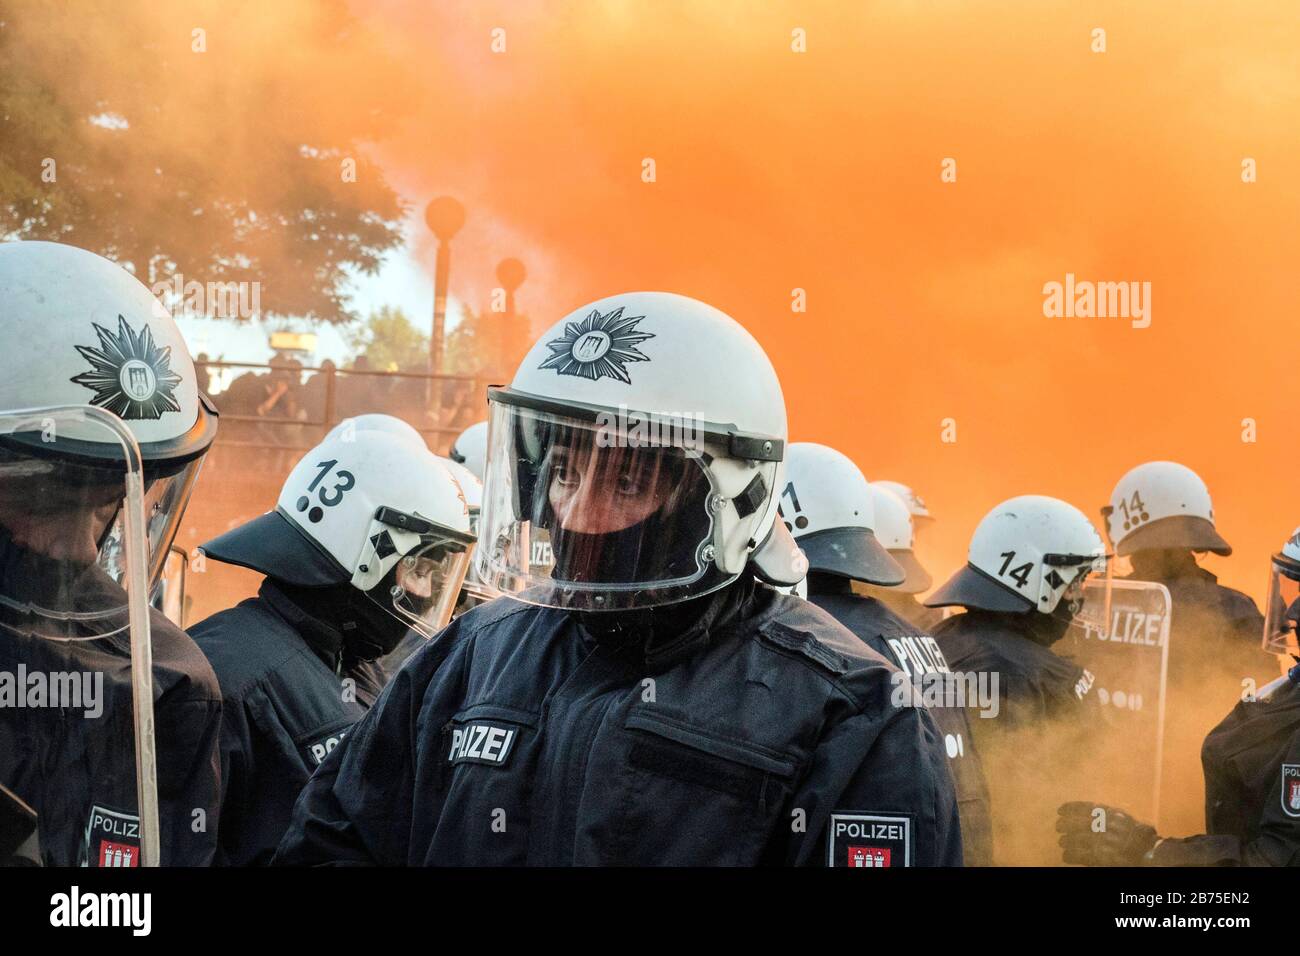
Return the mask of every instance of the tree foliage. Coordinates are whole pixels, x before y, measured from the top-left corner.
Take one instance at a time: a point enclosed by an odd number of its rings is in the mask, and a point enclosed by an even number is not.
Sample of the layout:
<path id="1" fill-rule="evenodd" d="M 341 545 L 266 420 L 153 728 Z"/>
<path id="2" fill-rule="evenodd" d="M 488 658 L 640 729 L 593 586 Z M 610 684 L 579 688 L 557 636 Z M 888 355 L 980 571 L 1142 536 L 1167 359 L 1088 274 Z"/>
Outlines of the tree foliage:
<path id="1" fill-rule="evenodd" d="M 356 357 L 364 356 L 371 369 L 386 371 L 426 372 L 428 367 L 429 349 L 429 337 L 418 330 L 400 308 L 386 305 L 371 313 L 365 321 L 346 333 L 346 338 Z"/>
<path id="2" fill-rule="evenodd" d="M 0 238 L 49 239 L 79 245 L 120 261 L 151 285 L 181 276 L 202 282 L 260 282 L 262 313 L 340 322 L 356 319 L 345 306 L 349 276 L 376 271 L 384 253 L 401 242 L 402 205 L 378 168 L 363 155 L 364 145 L 382 138 L 398 119 L 391 91 L 402 87 L 400 69 L 350 15 L 343 0 L 79 0 L 54 5 L 46 0 L 0 0 Z"/>

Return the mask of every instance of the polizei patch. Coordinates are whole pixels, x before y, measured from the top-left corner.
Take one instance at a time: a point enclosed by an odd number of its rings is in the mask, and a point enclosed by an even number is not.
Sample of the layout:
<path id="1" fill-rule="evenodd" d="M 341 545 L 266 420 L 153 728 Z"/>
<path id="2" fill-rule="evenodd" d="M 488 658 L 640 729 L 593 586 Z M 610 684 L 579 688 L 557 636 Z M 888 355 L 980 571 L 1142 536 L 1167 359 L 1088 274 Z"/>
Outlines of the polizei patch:
<path id="1" fill-rule="evenodd" d="M 482 722 L 472 722 L 462 726 L 452 727 L 448 760 L 451 764 L 472 763 L 500 766 L 504 765 L 511 751 L 518 732 L 517 728 L 499 726 Z"/>
<path id="2" fill-rule="evenodd" d="M 93 805 L 89 815 L 81 857 L 81 865 L 89 867 L 138 867 L 140 854 L 140 825 L 138 815 Z"/>
<path id="3" fill-rule="evenodd" d="M 869 813 L 833 813 L 829 825 L 828 865 L 834 867 L 861 867 L 870 868 L 903 867 L 911 865 L 911 846 L 910 817 L 903 815 L 889 815 Z"/>
<path id="4" fill-rule="evenodd" d="M 310 767 L 318 767 L 347 735 L 350 727 L 323 735 L 318 739 L 310 741 L 300 747 L 303 756 Z"/>
<path id="5" fill-rule="evenodd" d="M 1300 764 L 1283 764 L 1281 768 L 1282 781 L 1281 796 L 1282 809 L 1289 817 L 1300 818 Z"/>

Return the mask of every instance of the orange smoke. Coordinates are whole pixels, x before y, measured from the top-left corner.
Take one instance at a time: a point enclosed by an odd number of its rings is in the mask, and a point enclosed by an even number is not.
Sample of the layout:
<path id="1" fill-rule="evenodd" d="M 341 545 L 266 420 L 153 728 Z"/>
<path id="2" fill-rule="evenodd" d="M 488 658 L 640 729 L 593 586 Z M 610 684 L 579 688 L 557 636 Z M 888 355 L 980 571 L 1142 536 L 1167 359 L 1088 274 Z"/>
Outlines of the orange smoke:
<path id="1" fill-rule="evenodd" d="M 1293 67 L 1300 27 L 1287 0 L 1239 8 L 1196 9 L 1177 2 L 1076 5 L 1063 2 L 816 4 L 692 3 L 508 3 L 410 4 L 393 1 L 355 6 L 417 81 L 402 93 L 413 120 L 376 154 L 408 195 L 455 194 L 471 213 L 456 247 L 453 283 L 471 301 L 486 301 L 498 259 L 517 254 L 530 268 L 519 302 L 538 330 L 583 302 L 621 289 L 666 288 L 714 302 L 741 320 L 769 350 L 784 384 L 793 438 L 826 442 L 853 456 L 868 475 L 913 483 L 940 517 L 919 548 L 939 580 L 961 563 L 972 527 L 994 502 L 1027 491 L 1063 496 L 1094 517 L 1122 472 L 1142 461 L 1167 457 L 1193 466 L 1210 484 L 1221 529 L 1238 554 L 1208 562 L 1226 583 L 1262 597 L 1267 557 L 1300 519 L 1297 489 L 1292 280 L 1297 253 L 1300 82 Z M 1151 282 L 1151 327 L 1135 330 L 1127 319 L 1044 318 L 1043 285 L 1069 273 L 1081 280 Z M 1242 183 L 1242 159 L 1257 161 L 1258 182 Z M 940 182 L 943 159 L 956 159 L 957 182 Z M 791 312 L 792 289 L 806 289 L 807 312 Z M 791 52 L 794 29 L 806 30 L 807 53 Z M 1091 52 L 1096 27 L 1106 30 L 1106 53 Z M 657 182 L 642 182 L 643 159 L 655 160 Z M 941 441 L 942 421 L 955 420 L 957 441 Z M 1245 418 L 1254 419 L 1258 441 L 1242 442 Z"/>

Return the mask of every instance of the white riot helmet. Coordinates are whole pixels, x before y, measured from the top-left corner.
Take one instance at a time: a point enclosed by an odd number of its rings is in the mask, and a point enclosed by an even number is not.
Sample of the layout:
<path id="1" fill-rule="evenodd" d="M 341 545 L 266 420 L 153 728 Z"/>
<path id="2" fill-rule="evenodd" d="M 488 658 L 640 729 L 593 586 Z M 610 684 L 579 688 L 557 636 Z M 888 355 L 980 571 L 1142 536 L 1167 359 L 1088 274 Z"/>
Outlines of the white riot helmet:
<path id="1" fill-rule="evenodd" d="M 782 519 L 808 560 L 808 570 L 875 584 L 896 585 L 904 582 L 904 571 L 885 549 L 874 532 L 874 509 L 869 483 L 855 463 L 835 449 L 817 443 L 799 442 L 788 446 L 786 480 L 780 495 Z"/>
<path id="2" fill-rule="evenodd" d="M 914 531 L 912 517 L 905 502 L 897 494 L 881 483 L 872 482 L 870 486 L 877 539 L 905 572 L 905 580 L 894 588 L 902 593 L 913 594 L 923 592 L 931 586 L 932 578 L 916 557 L 914 550 Z"/>
<path id="3" fill-rule="evenodd" d="M 488 435 L 488 422 L 484 421 L 469 426 L 457 437 L 449 453 L 449 457 L 469 470 L 480 482 L 484 480 Z"/>
<path id="4" fill-rule="evenodd" d="M 368 431 L 380 431 L 412 442 L 423 448 L 428 448 L 425 440 L 418 430 L 403 420 L 391 415 L 380 413 L 368 413 L 343 419 L 330 430 L 325 437 L 325 442 L 338 437 L 346 441 L 359 432 Z"/>
<path id="5" fill-rule="evenodd" d="M 806 600 L 808 596 L 807 581 L 806 576 L 797 583 L 793 585 L 788 585 L 774 586 L 779 593 L 790 595 Z"/>
<path id="6" fill-rule="evenodd" d="M 1116 485 L 1108 505 L 1101 510 L 1107 525 L 1107 533 L 1118 555 L 1129 555 L 1140 550 L 1175 549 L 1212 552 L 1224 556 L 1231 554 L 1231 547 L 1217 532 L 1211 500 L 1207 487 L 1197 474 L 1187 467 L 1173 462 L 1157 461 L 1139 465 L 1124 475 Z"/>
<path id="7" fill-rule="evenodd" d="M 468 468 L 452 459 L 439 456 L 439 460 L 461 487 L 464 494 L 470 517 L 471 527 L 476 529 L 482 502 L 482 485 L 480 481 Z"/>
<path id="8" fill-rule="evenodd" d="M 484 581 L 533 604 L 588 610 L 615 610 L 664 605 L 711 593 L 739 577 L 749 564 L 770 584 L 793 584 L 801 578 L 800 554 L 776 516 L 787 430 L 784 399 L 776 374 L 759 344 L 735 320 L 702 302 L 670 293 L 642 292 L 611 296 L 578 309 L 547 332 L 529 351 L 509 387 L 489 389 L 489 440 L 476 568 Z"/>
<path id="9" fill-rule="evenodd" d="M 116 415 L 138 445 L 143 467 L 149 588 L 157 582 L 198 473 L 200 462 L 216 434 L 217 411 L 200 391 L 187 347 L 168 311 L 146 287 L 122 267 L 92 252 L 59 243 L 27 241 L 0 243 L 0 315 L 11 333 L 0 359 L 0 413 L 59 407 L 63 413 L 12 418 L 0 440 L 0 551 L 5 551 L 0 597 L 11 612 L 64 621 L 120 617 L 126 605 L 124 593 L 99 586 L 93 579 L 122 581 L 124 529 L 121 507 L 126 449 L 118 435 L 91 416 L 75 420 L 75 409 L 91 406 Z M 43 593 L 19 595 L 23 587 Z"/>
<path id="10" fill-rule="evenodd" d="M 366 595 L 377 607 L 429 638 L 447 623 L 459 592 L 473 541 L 464 493 L 436 456 L 405 437 L 371 429 L 330 438 L 308 453 L 294 468 L 283 486 L 276 509 L 203 545 L 203 551 L 212 559 L 254 569 L 274 579 L 296 587 L 321 588 L 348 584 Z"/>
<path id="11" fill-rule="evenodd" d="M 1061 604 L 1073 618 L 1083 605 L 1083 586 L 1089 575 L 1106 570 L 1106 548 L 1094 527 L 1082 512 L 1064 501 L 1046 496 L 1030 495 L 1011 498 L 992 509 L 976 527 L 968 553 L 968 563 L 924 602 L 928 607 L 959 606 L 1001 612 L 1039 612 L 1052 615 Z"/>
<path id="12" fill-rule="evenodd" d="M 925 503 L 921 497 L 915 493 L 911 487 L 900 482 L 885 480 L 872 481 L 873 486 L 879 486 L 895 494 L 903 501 L 916 525 L 923 525 L 934 520 Z"/>
<path id="13" fill-rule="evenodd" d="M 1280 655 L 1300 656 L 1300 647 L 1297 643 L 1297 629 L 1300 618 L 1300 528 L 1297 528 L 1278 553 L 1274 554 L 1271 560 L 1270 584 L 1266 606 L 1264 632 L 1264 648 L 1267 652 Z"/>

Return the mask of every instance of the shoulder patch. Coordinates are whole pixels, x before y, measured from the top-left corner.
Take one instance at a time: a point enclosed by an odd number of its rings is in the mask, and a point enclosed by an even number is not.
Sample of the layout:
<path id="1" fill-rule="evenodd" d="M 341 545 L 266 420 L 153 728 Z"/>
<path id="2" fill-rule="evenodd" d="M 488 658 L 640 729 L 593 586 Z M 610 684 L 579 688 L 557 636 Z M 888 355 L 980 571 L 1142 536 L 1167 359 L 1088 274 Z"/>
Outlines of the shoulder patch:
<path id="1" fill-rule="evenodd" d="M 835 674 L 845 674 L 851 669 L 851 662 L 847 657 L 821 643 L 812 635 L 806 632 L 791 629 L 777 622 L 772 622 L 758 632 L 760 637 L 779 647 L 799 654 Z"/>
<path id="2" fill-rule="evenodd" d="M 1282 809 L 1287 816 L 1300 819 L 1300 765 L 1294 764 L 1283 764 L 1281 769 L 1282 783 L 1281 793 Z"/>
<path id="3" fill-rule="evenodd" d="M 831 815 L 828 831 L 828 854 L 827 865 L 831 867 L 886 868 L 911 866 L 911 817 L 905 814 L 865 812 L 842 813 L 836 812 Z"/>
<path id="4" fill-rule="evenodd" d="M 312 738 L 307 740 L 299 745 L 301 755 L 307 767 L 314 769 L 320 766 L 325 759 L 343 740 L 354 725 L 348 724 L 341 728 L 326 732 L 320 732 Z"/>
<path id="5" fill-rule="evenodd" d="M 80 865 L 84 867 L 138 867 L 141 847 L 139 814 L 117 810 L 96 804 L 91 807 L 80 852 Z"/>

